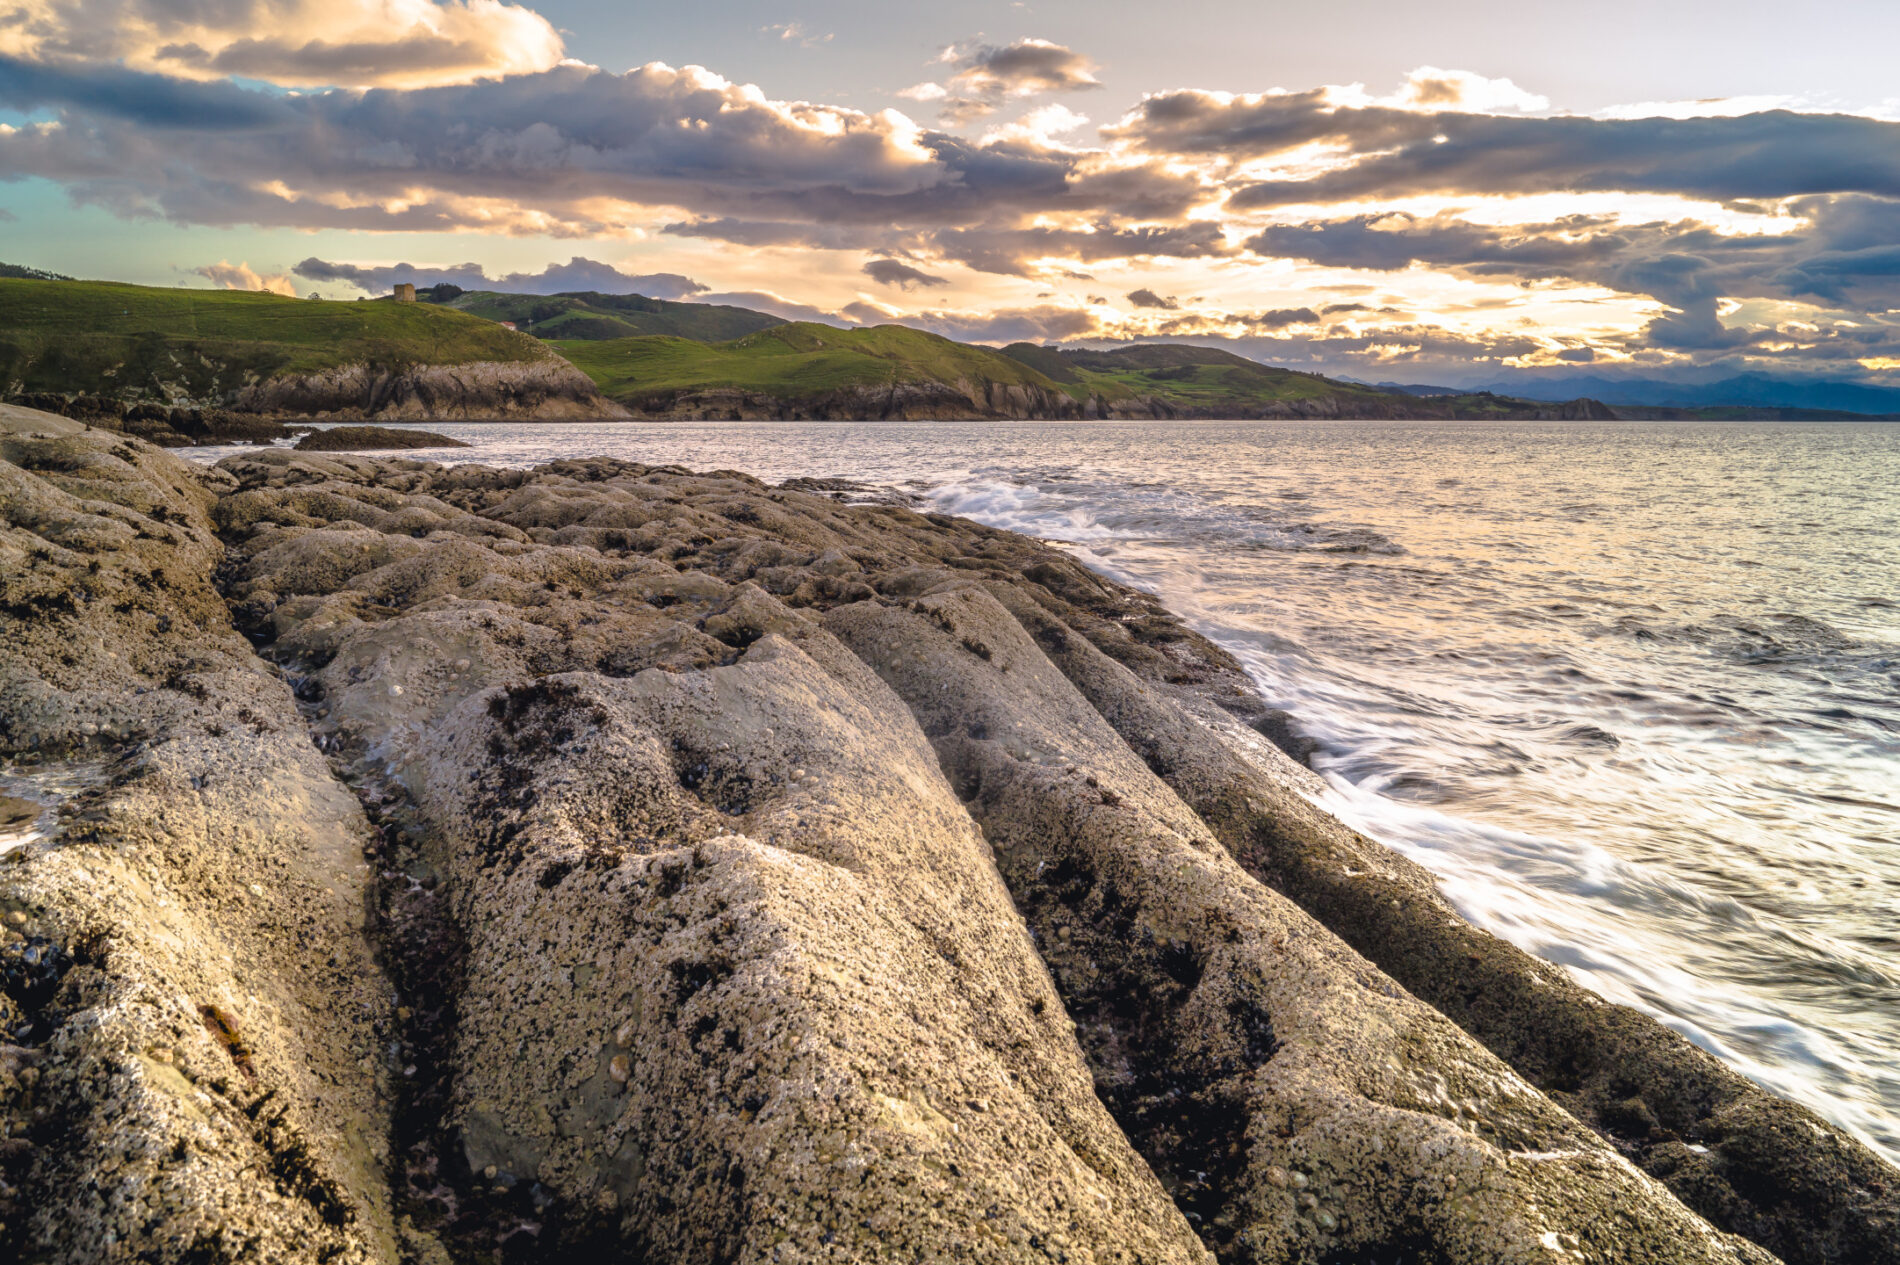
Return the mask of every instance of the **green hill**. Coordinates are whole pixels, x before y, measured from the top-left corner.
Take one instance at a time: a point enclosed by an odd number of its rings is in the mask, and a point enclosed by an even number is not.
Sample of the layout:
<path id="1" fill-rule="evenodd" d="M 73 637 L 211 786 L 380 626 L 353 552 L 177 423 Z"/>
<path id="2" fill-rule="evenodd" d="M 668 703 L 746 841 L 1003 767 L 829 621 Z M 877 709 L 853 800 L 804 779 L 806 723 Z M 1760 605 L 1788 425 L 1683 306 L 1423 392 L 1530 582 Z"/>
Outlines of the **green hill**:
<path id="1" fill-rule="evenodd" d="M 551 358 L 538 342 L 471 315 L 433 306 L 389 301 L 327 302 L 287 298 L 258 292 L 167 289 L 102 282 L 29 280 L 0 278 L 0 388 L 4 393 L 41 392 L 105 394 L 123 398 L 210 399 L 247 383 L 279 375 L 316 373 L 352 364 L 396 366 L 531 362 Z"/>
<path id="2" fill-rule="evenodd" d="M 1042 375 L 992 349 L 964 344 L 903 326 L 845 329 L 810 323 L 787 323 L 728 342 L 706 343 L 671 337 L 646 337 L 594 342 L 564 341 L 556 345 L 577 367 L 588 373 L 608 396 L 624 403 L 645 403 L 661 397 L 711 390 L 772 393 L 792 398 L 855 388 L 878 388 L 896 383 L 953 384 L 963 380 L 1052 387 Z"/>
<path id="3" fill-rule="evenodd" d="M 555 345 L 609 397 L 642 416 L 689 418 L 1066 417 L 1197 418 L 1336 417 L 1458 417 L 1610 416 L 1587 406 L 1541 405 L 1485 394 L 1429 399 L 1267 366 L 1218 349 L 1173 345 L 1139 345 L 1107 351 L 1059 350 L 1020 343 L 1000 350 L 968 345 L 903 326 L 843 329 L 808 323 L 789 323 L 717 344 L 670 336 L 560 341 Z"/>
<path id="4" fill-rule="evenodd" d="M 600 340 L 644 336 L 672 336 L 706 342 L 726 341 L 786 323 L 778 317 L 739 307 L 657 300 L 642 296 L 580 292 L 543 296 L 480 291 L 444 292 L 455 288 L 446 286 L 432 292 L 419 292 L 419 297 L 492 321 L 512 321 L 522 331 L 547 340 Z"/>
<path id="5" fill-rule="evenodd" d="M 1057 350 L 1018 343 L 1004 349 L 1005 354 L 1051 374 L 1062 369 L 1072 376 L 1063 378 L 1109 399 L 1151 396 L 1166 400 L 1182 410 L 1199 413 L 1244 410 L 1270 402 L 1329 399 L 1390 403 L 1390 392 L 1327 379 L 1318 375 L 1271 367 L 1219 349 L 1170 344 L 1138 345 L 1105 351 Z"/>

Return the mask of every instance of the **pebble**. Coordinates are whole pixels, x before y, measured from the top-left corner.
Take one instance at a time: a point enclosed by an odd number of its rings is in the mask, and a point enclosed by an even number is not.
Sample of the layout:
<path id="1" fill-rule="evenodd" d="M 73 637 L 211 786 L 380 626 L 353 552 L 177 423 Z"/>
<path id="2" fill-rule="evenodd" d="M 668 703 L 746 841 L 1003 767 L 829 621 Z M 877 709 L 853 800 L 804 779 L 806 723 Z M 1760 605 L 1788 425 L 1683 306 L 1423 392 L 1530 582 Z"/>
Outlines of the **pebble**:
<path id="1" fill-rule="evenodd" d="M 622 1048 L 631 1048 L 635 1033 L 635 1025 L 633 1020 L 629 1019 L 621 1024 L 616 1030 L 613 1038 L 616 1045 Z"/>
<path id="2" fill-rule="evenodd" d="M 1294 1170 L 1289 1173 L 1289 1182 L 1294 1189 L 1304 1189 L 1309 1185 L 1309 1180 L 1306 1174 L 1298 1170 Z"/>
<path id="3" fill-rule="evenodd" d="M 1268 1180 L 1273 1186 L 1283 1189 L 1287 1187 L 1289 1178 L 1285 1169 L 1275 1165 L 1267 1168 L 1266 1175 Z"/>
<path id="4" fill-rule="evenodd" d="M 1322 1209 L 1317 1212 L 1315 1220 L 1322 1230 L 1329 1231 L 1335 1230 L 1338 1225 L 1336 1217 L 1329 1211 Z"/>
<path id="5" fill-rule="evenodd" d="M 465 658 L 461 658 L 454 661 L 454 669 L 458 672 L 465 672 L 469 670 L 471 666 L 471 661 Z"/>
<path id="6" fill-rule="evenodd" d="M 22 928 L 28 924 L 28 918 L 24 911 L 15 910 L 9 912 L 6 916 L 6 922 L 13 927 Z"/>
<path id="7" fill-rule="evenodd" d="M 627 1055 L 621 1054 L 613 1057 L 609 1065 L 609 1073 L 613 1080 L 623 1085 L 630 1081 L 631 1071 L 631 1063 Z"/>

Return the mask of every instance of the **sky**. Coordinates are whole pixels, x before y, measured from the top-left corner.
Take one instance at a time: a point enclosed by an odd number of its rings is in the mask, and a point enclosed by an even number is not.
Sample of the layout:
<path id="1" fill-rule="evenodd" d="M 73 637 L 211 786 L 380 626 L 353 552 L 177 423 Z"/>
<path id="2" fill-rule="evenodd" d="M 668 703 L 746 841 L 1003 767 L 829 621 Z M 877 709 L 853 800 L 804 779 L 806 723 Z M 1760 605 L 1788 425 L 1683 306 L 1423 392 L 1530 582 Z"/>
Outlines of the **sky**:
<path id="1" fill-rule="evenodd" d="M 842 324 L 898 321 L 966 340 L 1089 343 L 1168 338 L 1222 345 L 1265 361 L 1377 381 L 1476 383 L 1530 370 L 1700 380 L 1746 371 L 1900 385 L 1900 94 L 1888 51 L 1900 44 L 1900 5 L 1865 2 L 1464 3 L 997 0 L 918 6 L 848 2 L 656 4 L 577 0 L 0 0 L 0 259 L 76 276 L 355 297 L 406 279 L 543 292 L 595 289 L 737 304 Z"/>

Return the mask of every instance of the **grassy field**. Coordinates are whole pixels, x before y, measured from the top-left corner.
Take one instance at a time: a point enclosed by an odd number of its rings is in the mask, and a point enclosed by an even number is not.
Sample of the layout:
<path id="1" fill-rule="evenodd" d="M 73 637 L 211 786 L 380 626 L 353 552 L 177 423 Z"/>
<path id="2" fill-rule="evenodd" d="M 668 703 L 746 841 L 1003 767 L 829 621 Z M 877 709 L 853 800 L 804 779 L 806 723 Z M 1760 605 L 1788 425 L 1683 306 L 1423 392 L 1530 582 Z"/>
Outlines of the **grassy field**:
<path id="1" fill-rule="evenodd" d="M 1064 390 L 1035 370 L 993 350 L 963 344 L 898 325 L 848 330 L 807 323 L 789 323 L 722 343 L 707 344 L 674 337 L 648 337 L 601 341 L 562 341 L 555 344 L 562 354 L 591 376 L 607 396 L 625 401 L 720 388 L 764 392 L 788 398 L 807 397 L 845 388 L 882 386 L 898 382 L 994 381 Z"/>
<path id="2" fill-rule="evenodd" d="M 167 289 L 98 282 L 0 279 L 0 391 L 42 391 L 199 397 L 280 373 L 306 373 L 358 362 L 392 365 L 535 361 L 549 354 L 537 341 L 466 313 L 420 304 L 397 304 L 392 301 L 329 302 L 294 299 L 254 292 Z"/>
<path id="3" fill-rule="evenodd" d="M 493 321 L 512 321 L 523 331 L 547 340 L 600 340 L 644 336 L 673 336 L 705 342 L 727 341 L 784 323 L 779 317 L 739 307 L 657 300 L 637 295 L 614 295 L 586 292 L 544 296 L 475 291 L 461 293 L 443 305 Z"/>

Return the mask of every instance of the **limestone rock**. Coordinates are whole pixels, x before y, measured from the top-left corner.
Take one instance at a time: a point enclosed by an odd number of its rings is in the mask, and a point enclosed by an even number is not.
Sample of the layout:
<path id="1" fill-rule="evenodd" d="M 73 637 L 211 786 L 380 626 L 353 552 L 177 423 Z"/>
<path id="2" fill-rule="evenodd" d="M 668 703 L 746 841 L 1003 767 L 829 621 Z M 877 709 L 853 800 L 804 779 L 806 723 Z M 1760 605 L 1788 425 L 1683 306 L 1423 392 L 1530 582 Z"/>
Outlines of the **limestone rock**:
<path id="1" fill-rule="evenodd" d="M 187 465 L 142 442 L 42 416 L 11 412 L 0 421 L 0 748 L 60 812 L 55 832 L 0 857 L 0 982 L 13 1057 L 31 1072 L 0 1088 L 10 1135 L 0 1155 L 8 1198 L 0 1257 L 56 1262 L 239 1260 L 393 1262 L 396 1256 L 381 1166 L 387 1126 L 379 1091 L 386 996 L 363 929 L 365 822 L 309 743 L 288 691 L 238 637 L 210 580 L 222 552 L 207 516 L 211 496 Z"/>

